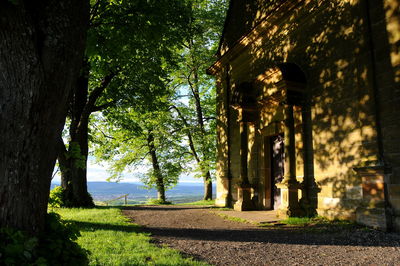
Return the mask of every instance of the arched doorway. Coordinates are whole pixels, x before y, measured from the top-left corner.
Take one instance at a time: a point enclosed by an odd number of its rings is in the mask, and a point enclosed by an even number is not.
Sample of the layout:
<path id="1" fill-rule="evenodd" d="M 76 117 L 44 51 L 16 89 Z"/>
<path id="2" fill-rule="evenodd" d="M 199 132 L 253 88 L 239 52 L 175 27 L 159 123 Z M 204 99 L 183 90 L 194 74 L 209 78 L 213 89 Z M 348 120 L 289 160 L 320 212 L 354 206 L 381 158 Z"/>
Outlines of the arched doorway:
<path id="1" fill-rule="evenodd" d="M 254 83 L 257 91 L 259 92 L 257 96 L 257 102 L 259 106 L 259 131 L 263 140 L 262 146 L 260 171 L 259 172 L 264 175 L 264 183 L 261 189 L 263 190 L 263 198 L 260 204 L 263 209 L 280 209 L 285 215 L 295 215 L 299 214 L 299 195 L 303 195 L 307 193 L 299 193 L 303 184 L 307 184 L 307 178 L 302 178 L 302 185 L 296 177 L 309 175 L 310 171 L 309 167 L 305 160 L 310 160 L 310 139 L 306 137 L 311 131 L 310 125 L 306 123 L 311 119 L 305 115 L 309 115 L 307 104 L 306 85 L 306 79 L 304 73 L 296 64 L 290 63 L 279 64 L 275 67 L 258 76 Z M 296 173 L 297 168 L 302 168 L 305 174 Z M 301 163 L 300 167 L 296 164 Z"/>

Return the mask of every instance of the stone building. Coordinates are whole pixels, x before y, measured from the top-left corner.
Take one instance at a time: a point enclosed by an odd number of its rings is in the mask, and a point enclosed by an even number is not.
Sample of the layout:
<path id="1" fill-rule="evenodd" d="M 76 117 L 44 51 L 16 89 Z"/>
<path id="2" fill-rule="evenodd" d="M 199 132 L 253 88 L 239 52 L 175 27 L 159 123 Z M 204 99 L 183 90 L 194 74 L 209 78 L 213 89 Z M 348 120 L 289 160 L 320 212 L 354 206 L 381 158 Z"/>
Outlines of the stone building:
<path id="1" fill-rule="evenodd" d="M 379 228 L 400 230 L 400 0 L 231 0 L 216 61 L 207 71 L 217 78 L 218 147 L 217 170 L 217 206 L 234 206 L 235 210 L 278 209 L 281 215 L 297 216 L 317 214 L 333 218 L 346 218 Z"/>

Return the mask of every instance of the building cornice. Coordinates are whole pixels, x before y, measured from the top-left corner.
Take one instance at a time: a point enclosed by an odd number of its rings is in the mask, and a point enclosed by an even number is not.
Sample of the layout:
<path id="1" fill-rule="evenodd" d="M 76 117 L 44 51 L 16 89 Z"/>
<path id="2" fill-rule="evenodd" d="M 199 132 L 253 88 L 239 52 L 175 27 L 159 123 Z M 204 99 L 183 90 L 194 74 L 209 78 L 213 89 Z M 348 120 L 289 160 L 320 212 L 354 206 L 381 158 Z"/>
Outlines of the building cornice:
<path id="1" fill-rule="evenodd" d="M 214 75 L 221 70 L 223 65 L 230 60 L 238 55 L 252 43 L 256 41 L 261 36 L 266 34 L 271 35 L 278 31 L 278 27 L 276 22 L 278 21 L 294 9 L 305 0 L 293 0 L 289 1 L 285 1 L 272 12 L 256 25 L 252 30 L 237 41 L 235 43 L 233 46 L 225 51 L 222 51 L 222 45 L 219 49 L 220 56 L 214 64 L 210 66 L 207 70 L 207 74 Z"/>

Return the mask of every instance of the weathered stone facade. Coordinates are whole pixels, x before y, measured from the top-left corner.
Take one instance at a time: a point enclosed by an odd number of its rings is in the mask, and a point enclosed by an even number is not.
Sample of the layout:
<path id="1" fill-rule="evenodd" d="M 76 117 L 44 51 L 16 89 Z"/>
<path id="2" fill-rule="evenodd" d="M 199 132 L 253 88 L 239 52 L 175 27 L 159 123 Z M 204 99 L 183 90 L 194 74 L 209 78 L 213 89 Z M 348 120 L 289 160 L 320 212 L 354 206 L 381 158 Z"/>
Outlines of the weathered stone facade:
<path id="1" fill-rule="evenodd" d="M 230 6 L 219 50 L 217 62 L 208 69 L 209 73 L 216 76 L 218 89 L 218 123 L 217 204 L 221 206 L 231 205 L 238 210 L 279 208 L 281 214 L 293 216 L 319 214 L 329 217 L 349 218 L 374 227 L 400 230 L 400 0 L 309 0 L 279 1 L 257 0 L 250 1 L 232 0 Z"/>

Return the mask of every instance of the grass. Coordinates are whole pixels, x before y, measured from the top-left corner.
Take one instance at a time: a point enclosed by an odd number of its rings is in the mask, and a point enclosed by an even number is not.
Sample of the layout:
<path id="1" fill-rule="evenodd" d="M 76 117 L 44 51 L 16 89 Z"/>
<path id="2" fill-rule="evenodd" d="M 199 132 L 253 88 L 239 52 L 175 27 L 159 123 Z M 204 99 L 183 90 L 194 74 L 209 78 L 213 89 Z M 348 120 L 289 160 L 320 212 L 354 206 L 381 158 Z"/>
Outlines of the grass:
<path id="1" fill-rule="evenodd" d="M 200 201 L 184 203 L 176 204 L 179 205 L 190 205 L 201 206 L 205 206 L 214 205 L 215 204 L 215 200 L 200 200 Z"/>
<path id="2" fill-rule="evenodd" d="M 172 203 L 168 201 L 164 201 L 157 199 L 150 199 L 144 204 L 149 205 L 171 205 Z"/>
<path id="3" fill-rule="evenodd" d="M 303 217 L 290 217 L 288 218 L 279 222 L 284 224 L 291 225 L 301 225 L 303 226 L 308 225 L 315 222 L 319 223 L 322 222 L 327 222 L 324 218 L 320 217 L 315 218 Z"/>
<path id="4" fill-rule="evenodd" d="M 221 213 L 215 212 L 215 214 L 226 220 L 237 222 L 241 223 L 254 224 L 254 223 L 242 218 L 230 216 L 226 215 Z"/>
<path id="5" fill-rule="evenodd" d="M 316 216 L 318 217 L 311 217 L 313 218 L 305 217 L 290 217 L 284 220 L 280 221 L 280 223 L 290 225 L 307 226 L 311 226 L 315 225 L 324 226 L 349 227 L 357 225 L 353 222 L 348 220 L 342 220 L 338 219 L 330 220 L 326 218 L 321 216 Z"/>
<path id="6" fill-rule="evenodd" d="M 217 206 L 213 207 L 213 210 L 216 211 L 232 211 L 233 209 L 234 208 L 224 207 L 215 207 Z"/>
<path id="7" fill-rule="evenodd" d="M 363 227 L 352 221 L 336 219 L 330 220 L 324 217 L 318 216 L 316 217 L 290 217 L 284 220 L 281 220 L 277 223 L 264 223 L 259 225 L 262 227 L 274 227 L 279 226 L 277 227 L 299 228 L 303 231 L 322 232 L 338 231 L 358 229 Z"/>
<path id="8" fill-rule="evenodd" d="M 150 243 L 150 238 L 148 234 L 141 232 L 139 226 L 128 222 L 128 219 L 121 214 L 121 209 L 114 207 L 99 207 L 92 209 L 69 209 L 65 208 L 54 210 L 61 215 L 63 219 L 73 223 L 79 228 L 81 235 L 77 241 L 82 247 L 90 251 L 89 259 L 91 265 L 208 265 L 189 258 L 185 258 L 177 251 L 167 248 L 160 248 Z"/>

